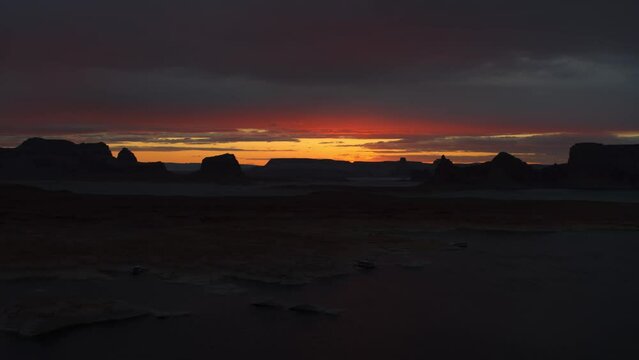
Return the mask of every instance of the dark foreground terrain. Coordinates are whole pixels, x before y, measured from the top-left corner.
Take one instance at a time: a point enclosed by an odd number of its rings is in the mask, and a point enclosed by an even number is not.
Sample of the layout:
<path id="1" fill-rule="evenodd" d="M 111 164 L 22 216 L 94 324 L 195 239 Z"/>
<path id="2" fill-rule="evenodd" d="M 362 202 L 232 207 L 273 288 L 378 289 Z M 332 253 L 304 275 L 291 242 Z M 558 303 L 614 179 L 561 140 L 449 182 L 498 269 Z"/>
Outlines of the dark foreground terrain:
<path id="1" fill-rule="evenodd" d="M 133 359 L 260 358 L 323 359 L 330 358 L 421 359 L 425 358 L 534 359 L 635 359 L 639 354 L 639 309 L 639 284 L 635 281 L 639 272 L 639 204 L 559 200 L 547 201 L 412 197 L 380 190 L 323 190 L 296 196 L 215 198 L 89 195 L 45 191 L 4 184 L 0 189 L 0 324 L 0 356 L 9 359 Z"/>

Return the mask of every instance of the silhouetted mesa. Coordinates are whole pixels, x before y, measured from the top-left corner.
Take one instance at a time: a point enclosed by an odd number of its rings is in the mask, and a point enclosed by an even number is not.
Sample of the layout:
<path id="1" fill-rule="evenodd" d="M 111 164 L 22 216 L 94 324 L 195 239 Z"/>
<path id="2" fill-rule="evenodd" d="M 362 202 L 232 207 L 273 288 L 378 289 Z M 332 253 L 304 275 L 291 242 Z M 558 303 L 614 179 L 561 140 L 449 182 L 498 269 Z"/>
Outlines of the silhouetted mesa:
<path id="1" fill-rule="evenodd" d="M 256 168 L 251 171 L 250 175 L 257 178 L 305 180 L 345 180 L 349 178 L 378 178 L 382 177 L 409 178 L 414 172 L 426 169 L 430 166 L 419 162 L 410 162 L 405 159 L 398 161 L 370 162 L 353 162 L 325 159 L 287 158 L 282 158 L 278 159 L 272 159 L 263 167 Z"/>
<path id="2" fill-rule="evenodd" d="M 558 187 L 565 188 L 639 188 L 639 145 L 605 145 L 593 143 L 582 143 L 572 146 L 568 163 L 549 166 L 532 166 L 506 152 L 500 152 L 490 161 L 477 164 L 455 164 L 444 156 L 430 164 L 407 161 L 404 157 L 397 161 L 371 162 L 353 162 L 323 159 L 306 159 L 302 158 L 272 159 L 264 166 L 247 166 L 243 169 L 232 153 L 205 158 L 197 171 L 181 171 L 181 174 L 169 172 L 163 163 L 141 163 L 129 149 L 123 148 L 115 158 L 105 143 L 76 144 L 65 140 L 49 140 L 32 137 L 15 148 L 0 148 L 0 179 L 21 180 L 55 180 L 59 179 L 78 180 L 189 180 L 239 183 L 246 181 L 245 172 L 250 178 L 277 180 L 346 180 L 350 178 L 383 178 L 423 180 L 425 186 L 437 189 Z M 196 164 L 187 164 L 190 170 Z"/>
<path id="3" fill-rule="evenodd" d="M 199 172 L 196 173 L 196 176 L 201 179 L 219 181 L 223 181 L 243 179 L 244 175 L 240 166 L 234 155 L 229 153 L 205 158 L 204 157 Z"/>
<path id="4" fill-rule="evenodd" d="M 526 163 L 512 155 L 504 152 L 501 152 L 490 161 L 484 163 L 459 166 L 455 165 L 448 159 L 444 156 L 434 162 L 434 174 L 428 183 L 439 186 L 447 186 L 480 187 L 493 188 L 529 186 L 535 183 L 536 179 L 536 175 L 532 167 Z"/>
<path id="5" fill-rule="evenodd" d="M 128 150 L 121 152 L 117 159 L 113 157 L 109 148 L 105 143 L 76 144 L 65 140 L 51 140 L 39 138 L 30 138 L 14 149 L 3 149 L 0 158 L 0 177 L 6 179 L 75 179 L 98 180 L 129 179 L 142 179 L 146 180 L 163 179 L 171 175 L 166 169 L 162 163 L 139 163 L 132 152 Z"/>
<path id="6" fill-rule="evenodd" d="M 351 177 L 380 177 L 403 178 L 410 178 L 413 173 L 418 171 L 427 170 L 430 168 L 430 164 L 425 164 L 420 162 L 409 161 L 401 157 L 399 161 L 367 162 L 352 162 L 352 168 L 355 175 Z"/>
<path id="7" fill-rule="evenodd" d="M 261 178 L 302 180 L 300 179 L 332 180 L 339 180 L 347 178 L 350 174 L 349 169 L 351 162 L 326 159 L 285 158 L 278 159 L 270 159 L 264 167 L 254 170 L 250 175 Z"/>
<path id="8" fill-rule="evenodd" d="M 632 186 L 639 187 L 639 145 L 606 145 L 594 143 L 580 143 L 572 145 L 566 171 L 569 184 L 575 186 L 598 187 L 607 187 L 611 186 L 620 187 Z"/>

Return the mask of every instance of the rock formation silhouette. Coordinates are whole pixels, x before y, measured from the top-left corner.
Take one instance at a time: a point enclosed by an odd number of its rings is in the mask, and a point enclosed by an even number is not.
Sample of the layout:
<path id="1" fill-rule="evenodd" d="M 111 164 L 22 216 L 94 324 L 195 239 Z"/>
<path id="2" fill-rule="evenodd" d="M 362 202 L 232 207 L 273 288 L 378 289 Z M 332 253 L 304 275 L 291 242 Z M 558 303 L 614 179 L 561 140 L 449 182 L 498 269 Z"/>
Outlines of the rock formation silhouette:
<path id="1" fill-rule="evenodd" d="M 434 172 L 433 176 L 431 181 L 436 184 L 441 184 L 457 180 L 457 170 L 452 161 L 445 157 L 445 155 L 442 155 L 441 158 L 437 159 L 433 162 Z"/>
<path id="2" fill-rule="evenodd" d="M 464 188 L 520 188 L 543 187 L 568 188 L 639 188 L 639 145 L 606 145 L 594 143 L 581 143 L 571 146 L 568 163 L 548 166 L 532 166 L 510 154 L 501 151 L 490 161 L 477 164 L 455 164 L 443 155 L 431 165 L 407 160 L 375 162 L 355 162 L 315 159 L 272 159 L 263 167 L 253 167 L 247 177 L 233 154 L 224 154 L 203 159 L 199 170 L 191 174 L 176 174 L 169 172 L 162 162 L 150 163 L 139 162 L 134 153 L 124 147 L 115 158 L 105 143 L 76 144 L 66 140 L 51 140 L 39 138 L 30 138 L 15 148 L 0 148 L 0 179 L 27 180 L 39 179 L 104 180 L 142 180 L 146 181 L 165 180 L 189 180 L 223 182 L 245 182 L 247 178 L 282 180 L 342 180 L 359 177 L 381 177 L 412 178 L 423 182 L 426 187 L 459 189 Z"/>
<path id="3" fill-rule="evenodd" d="M 124 148 L 118 153 L 117 158 L 118 162 L 125 164 L 134 164 L 138 163 L 138 161 L 135 155 L 128 148 Z"/>
<path id="4" fill-rule="evenodd" d="M 606 145 L 595 143 L 579 143 L 572 146 L 570 149 L 569 161 L 565 167 L 564 182 L 571 186 L 584 187 L 624 187 L 628 186 L 639 187 L 639 145 Z"/>
<path id="5" fill-rule="evenodd" d="M 32 137 L 13 149 L 4 149 L 0 155 L 0 178 L 32 180 L 30 179 L 71 179 L 94 180 L 116 180 L 137 179 L 152 180 L 168 178 L 170 174 L 162 163 L 139 163 L 131 151 L 121 151 L 117 159 L 113 157 L 109 148 L 105 143 L 86 143 L 78 144 L 65 140 L 52 140 Z"/>
<path id="6" fill-rule="evenodd" d="M 505 152 L 501 152 L 490 161 L 484 163 L 459 166 L 455 164 L 444 156 L 434 161 L 434 173 L 428 183 L 438 186 L 461 187 L 483 187 L 490 188 L 521 187 L 534 184 L 535 178 L 535 173 L 531 166 L 512 155 Z"/>
<path id="7" fill-rule="evenodd" d="M 413 173 L 426 169 L 428 165 L 418 162 L 407 161 L 406 159 L 395 161 L 369 162 L 352 162 L 328 159 L 282 158 L 272 159 L 263 167 L 254 169 L 251 173 L 253 177 L 272 179 L 322 180 L 345 180 L 349 178 L 379 178 L 383 177 L 404 178 L 410 178 Z"/>
<path id="8" fill-rule="evenodd" d="M 204 158 L 201 165 L 200 170 L 196 173 L 196 177 L 200 179 L 218 181 L 230 181 L 243 179 L 244 175 L 239 163 L 233 154 L 225 154 Z"/>
<path id="9" fill-rule="evenodd" d="M 491 182 L 500 183 L 500 185 L 509 184 L 531 185 L 535 180 L 535 175 L 532 167 L 525 162 L 510 154 L 505 152 L 501 152 L 489 162 L 483 165 L 488 168 L 486 181 Z"/>

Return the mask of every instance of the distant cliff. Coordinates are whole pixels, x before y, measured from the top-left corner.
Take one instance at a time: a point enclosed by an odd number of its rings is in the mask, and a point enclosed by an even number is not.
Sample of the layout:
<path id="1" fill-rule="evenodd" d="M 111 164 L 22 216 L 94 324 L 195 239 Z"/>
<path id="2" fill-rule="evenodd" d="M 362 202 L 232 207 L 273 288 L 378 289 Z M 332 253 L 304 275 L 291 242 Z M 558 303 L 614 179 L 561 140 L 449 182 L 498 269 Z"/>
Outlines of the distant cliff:
<path id="1" fill-rule="evenodd" d="M 639 187 L 639 145 L 606 145 L 594 143 L 580 143 L 573 145 L 570 149 L 569 159 L 564 171 L 569 185 L 591 187 L 614 186 L 620 187 L 629 186 Z"/>
<path id="2" fill-rule="evenodd" d="M 83 180 L 206 181 L 221 183 L 246 183 L 249 179 L 264 180 L 322 180 L 326 181 L 347 180 L 351 178 L 382 178 L 411 179 L 423 182 L 424 187 L 436 189 L 501 188 L 526 188 L 541 187 L 564 188 L 639 188 L 639 145 L 607 145 L 592 143 L 580 143 L 571 147 L 568 163 L 548 166 L 532 166 L 510 154 L 502 151 L 489 161 L 476 164 L 455 164 L 444 156 L 429 164 L 407 161 L 403 158 L 398 161 L 368 162 L 353 162 L 323 159 L 306 159 L 300 158 L 272 159 L 264 166 L 242 167 L 232 153 L 204 158 L 197 171 L 169 172 L 163 163 L 140 163 L 132 151 L 124 147 L 115 158 L 105 143 L 76 144 L 70 141 L 33 138 L 27 140 L 15 148 L 0 148 L 0 179 L 8 180 L 57 179 Z"/>
<path id="3" fill-rule="evenodd" d="M 239 163 L 233 154 L 227 154 L 204 158 L 202 161 L 199 171 L 195 172 L 191 177 L 200 180 L 207 180 L 217 182 L 234 182 L 241 181 L 245 179 L 243 172 Z"/>
<path id="4" fill-rule="evenodd" d="M 345 180 L 349 178 L 379 178 L 383 177 L 406 178 L 410 178 L 413 172 L 424 170 L 430 166 L 419 162 L 411 162 L 404 159 L 397 161 L 369 162 L 352 162 L 336 160 L 324 159 L 286 158 L 281 158 L 277 159 L 271 159 L 265 166 L 253 169 L 249 174 L 255 178 L 276 179 L 319 180 Z"/>
<path id="5" fill-rule="evenodd" d="M 456 165 L 444 156 L 437 160 L 433 163 L 434 169 L 433 176 L 426 181 L 431 185 L 440 186 L 463 187 L 500 188 L 517 188 L 531 186 L 537 181 L 537 175 L 532 167 L 523 161 L 508 153 L 501 152 L 490 161 L 478 164 L 473 164 L 461 166 Z"/>
<path id="6" fill-rule="evenodd" d="M 505 152 L 500 153 L 490 161 L 480 164 L 456 165 L 444 156 L 433 163 L 434 169 L 433 175 L 425 179 L 425 184 L 432 187 L 457 188 L 521 188 L 544 187 L 567 188 L 639 188 L 639 145 L 606 145 L 591 143 L 581 143 L 571 147 L 568 163 L 546 166 L 532 167 L 521 160 Z"/>
<path id="7" fill-rule="evenodd" d="M 168 178 L 170 174 L 162 163 L 139 163 L 133 154 L 127 149 L 123 149 L 117 159 L 113 157 L 108 146 L 103 143 L 87 143 L 77 144 L 64 140 L 51 140 L 32 137 L 13 149 L 3 149 L 0 153 L 0 178 L 7 179 L 79 179 L 102 180 L 127 179 L 138 179 L 151 180 Z"/>

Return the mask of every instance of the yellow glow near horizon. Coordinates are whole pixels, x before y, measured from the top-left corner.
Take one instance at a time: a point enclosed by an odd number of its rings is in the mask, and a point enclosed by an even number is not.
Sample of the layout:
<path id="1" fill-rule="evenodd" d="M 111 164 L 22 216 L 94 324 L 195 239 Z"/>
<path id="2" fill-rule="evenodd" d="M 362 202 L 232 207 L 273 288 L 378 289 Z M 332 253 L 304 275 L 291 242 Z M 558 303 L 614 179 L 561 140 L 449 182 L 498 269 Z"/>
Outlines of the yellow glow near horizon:
<path id="1" fill-rule="evenodd" d="M 272 158 L 316 158 L 355 161 L 372 161 L 379 158 L 378 152 L 363 146 L 365 144 L 383 141 L 396 141 L 400 139 L 364 139 L 342 138 L 300 138 L 299 141 L 243 141 L 205 144 L 197 144 L 183 143 L 178 140 L 172 143 L 156 142 L 128 142 L 112 143 L 111 147 L 115 155 L 123 147 L 128 147 L 134 152 L 140 161 L 149 162 L 157 161 L 185 163 L 199 163 L 204 157 L 217 155 L 225 153 L 233 153 L 241 164 L 249 164 L 262 165 Z"/>
<path id="2" fill-rule="evenodd" d="M 614 136 L 621 138 L 639 138 L 639 131 L 629 131 L 627 132 L 621 132 L 613 133 Z"/>
<path id="3" fill-rule="evenodd" d="M 233 153 L 241 164 L 263 165 L 273 158 L 300 158 L 329 159 L 351 161 L 385 161 L 392 160 L 397 161 L 401 157 L 405 157 L 409 160 L 431 162 L 444 154 L 456 162 L 476 162 L 490 160 L 497 153 L 480 151 L 446 150 L 413 151 L 399 148 L 395 149 L 373 148 L 364 145 L 369 144 L 398 141 L 397 139 L 314 138 L 301 138 L 296 141 L 243 141 L 197 144 L 181 142 L 184 138 L 161 138 L 172 142 L 128 142 L 112 143 L 111 147 L 115 156 L 122 147 L 128 147 L 134 152 L 140 161 L 147 162 L 159 161 L 177 163 L 200 163 L 205 157 L 228 153 Z M 512 154 L 518 156 L 535 156 L 531 153 Z"/>
<path id="4" fill-rule="evenodd" d="M 559 132 L 549 132 L 547 133 L 530 133 L 508 134 L 485 135 L 471 136 L 466 135 L 458 136 L 449 136 L 443 137 L 443 139 L 450 140 L 457 140 L 470 138 L 479 139 L 523 139 L 536 137 L 551 136 L 559 136 L 564 135 L 567 133 Z"/>

